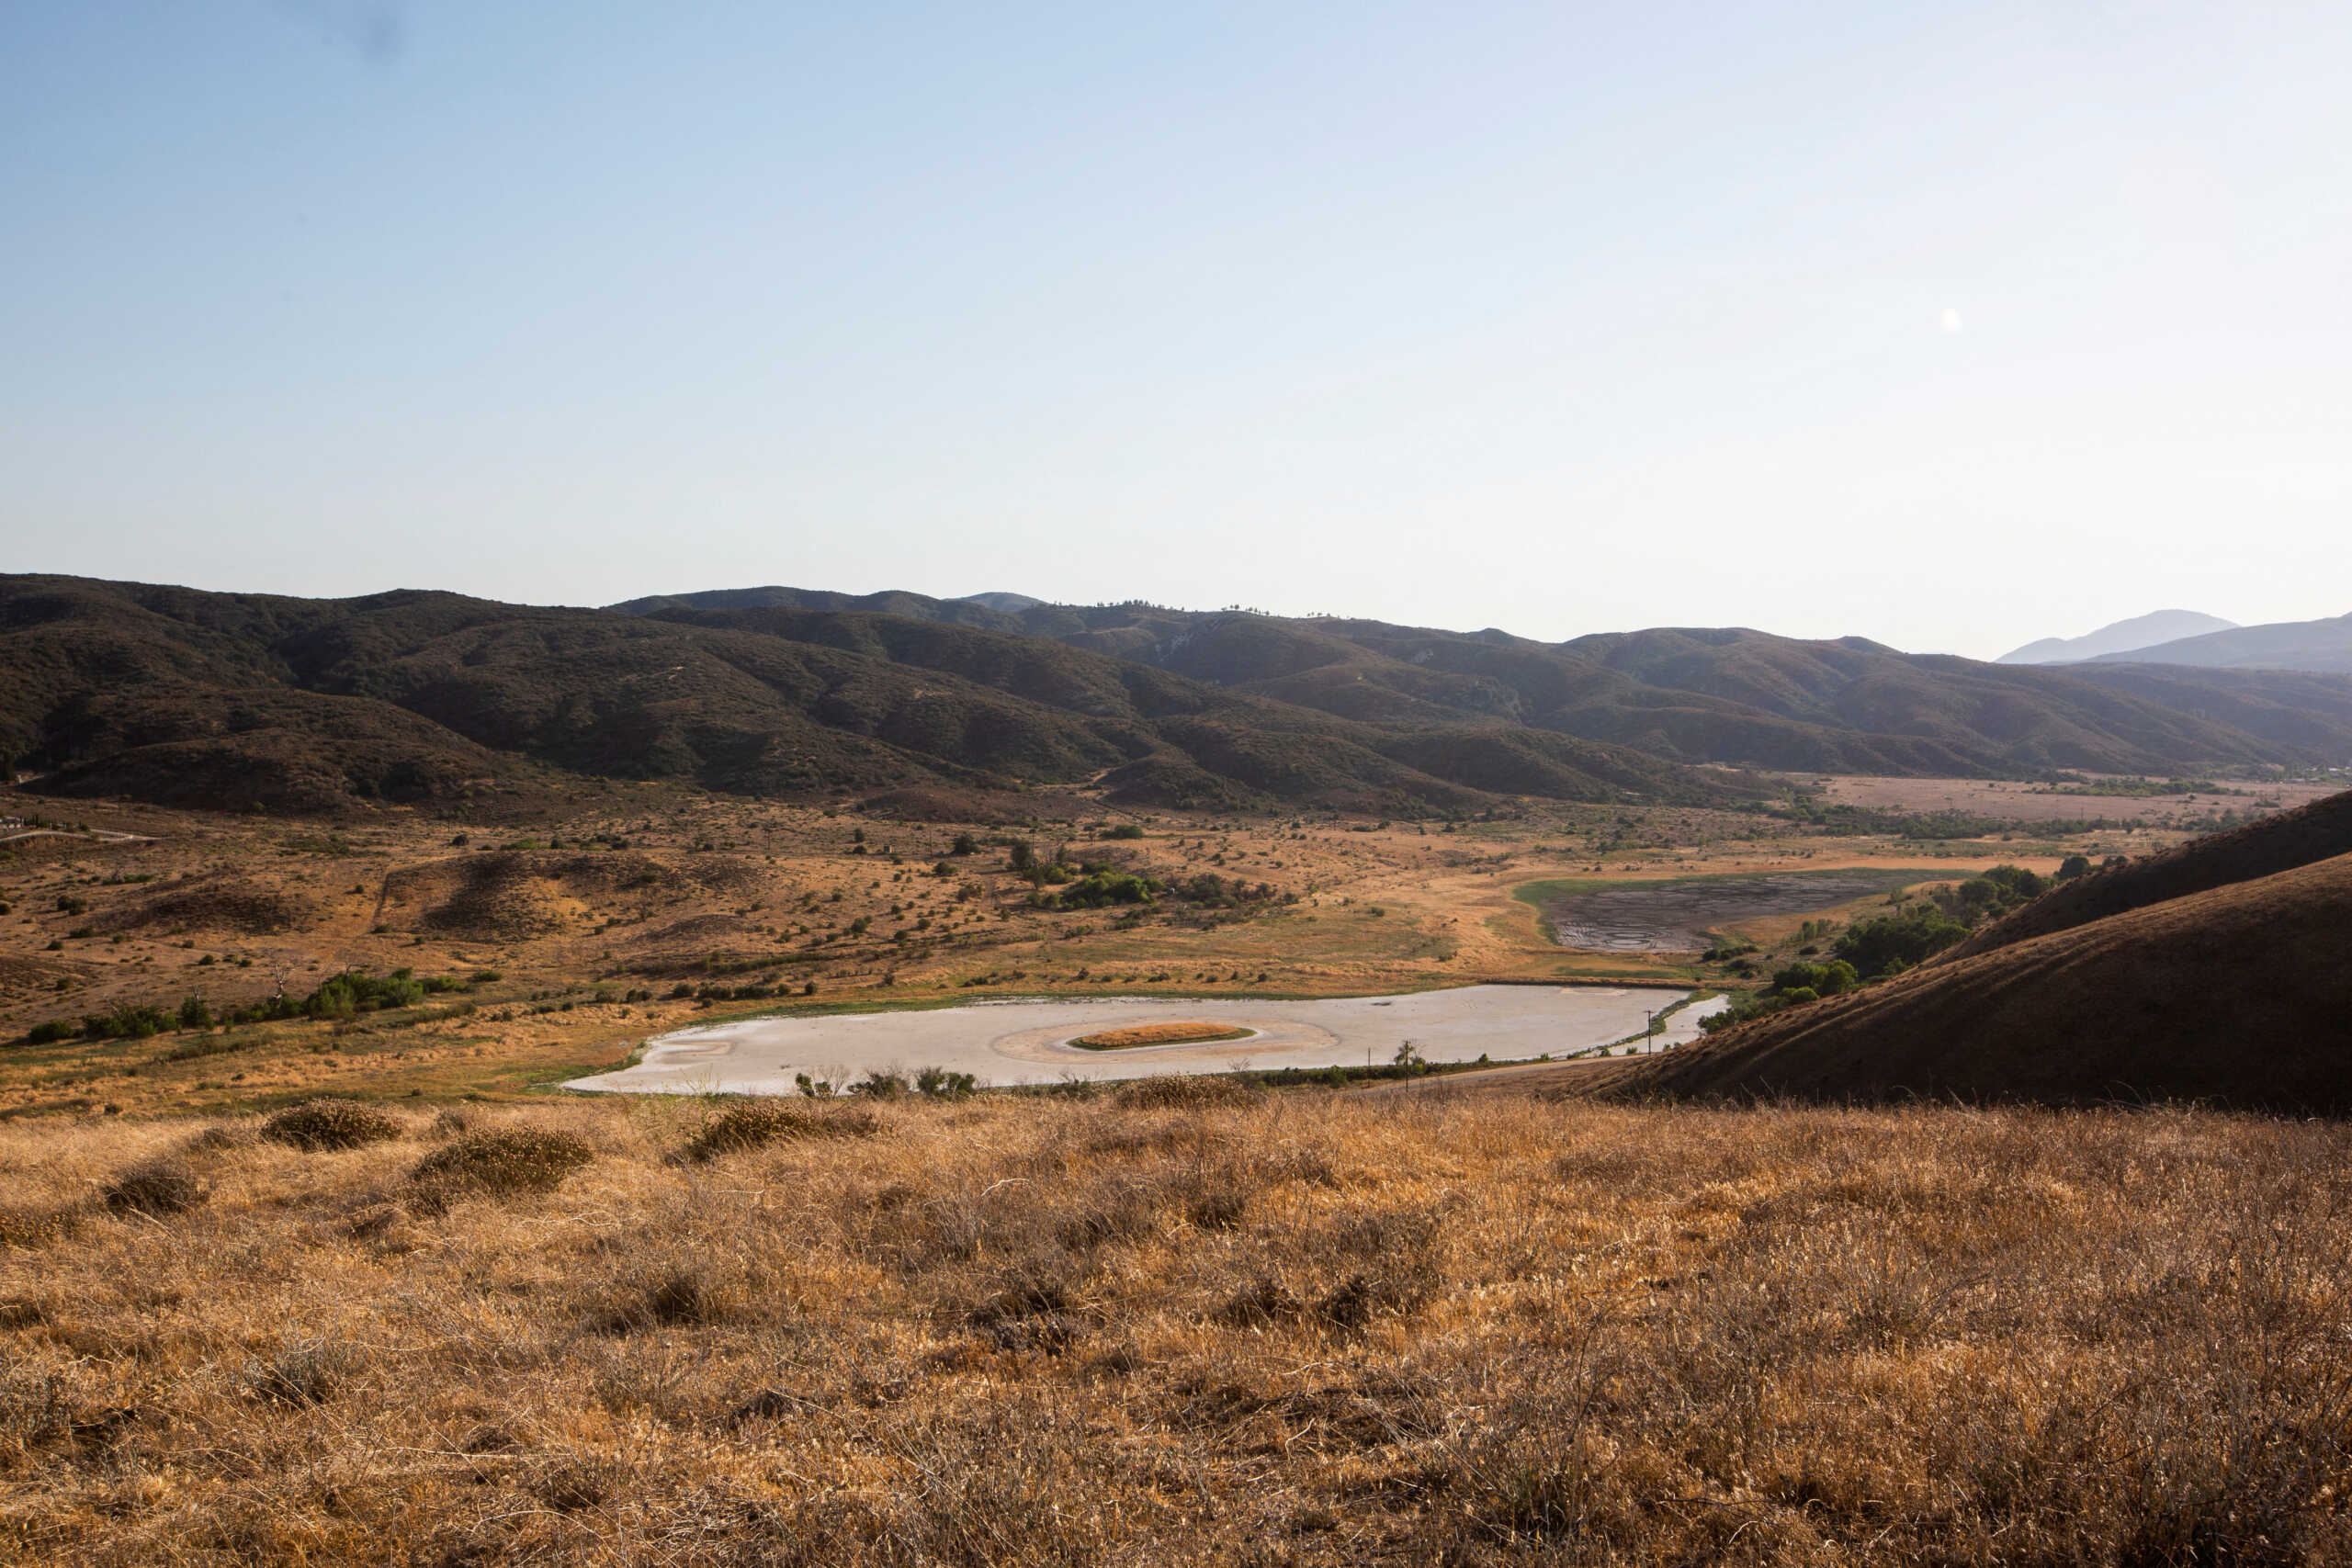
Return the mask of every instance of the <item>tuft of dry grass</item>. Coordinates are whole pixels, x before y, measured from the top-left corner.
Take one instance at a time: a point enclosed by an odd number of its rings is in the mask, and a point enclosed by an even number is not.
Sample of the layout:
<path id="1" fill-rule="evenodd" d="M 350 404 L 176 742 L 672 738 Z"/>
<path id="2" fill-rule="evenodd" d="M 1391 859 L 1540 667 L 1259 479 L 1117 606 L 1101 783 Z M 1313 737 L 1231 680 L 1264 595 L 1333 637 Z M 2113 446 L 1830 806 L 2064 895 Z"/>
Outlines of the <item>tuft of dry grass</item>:
<path id="1" fill-rule="evenodd" d="M 2143 1564 L 2346 1562 L 2352 1547 L 2352 1128 L 2186 1111 L 1633 1108 L 1438 1091 L 1374 1096 L 1316 1092 L 1158 1106 L 1031 1096 L 856 1107 L 883 1136 L 783 1136 L 704 1162 L 675 1157 L 709 1122 L 707 1106 L 603 1102 L 497 1111 L 435 1152 L 431 1182 L 380 1144 L 321 1161 L 278 1143 L 232 1141 L 203 1156 L 212 1201 L 160 1221 L 89 1201 L 112 1174 L 183 1156 L 186 1124 L 0 1125 L 0 1181 L 24 1213 L 75 1213 L 80 1229 L 0 1252 L 0 1562 L 91 1564 L 1434 1563 Z M 418 1187 L 508 1168 L 538 1171 L 490 1203 L 416 1202 Z"/>
<path id="2" fill-rule="evenodd" d="M 259 1135 L 309 1152 L 352 1149 L 401 1137 L 407 1129 L 400 1119 L 361 1101 L 338 1098 L 318 1098 L 291 1106 L 267 1118 L 262 1124 Z"/>
<path id="3" fill-rule="evenodd" d="M 511 1125 L 466 1134 L 418 1161 L 409 1175 L 423 1205 L 439 1207 L 456 1196 L 471 1192 L 501 1198 L 550 1193 L 570 1176 L 594 1160 L 594 1151 L 585 1140 L 567 1131 L 527 1125 Z"/>
<path id="4" fill-rule="evenodd" d="M 156 1159 L 131 1168 L 107 1184 L 100 1191 L 105 1207 L 119 1213 L 135 1214 L 153 1218 L 185 1213 L 209 1201 L 209 1190 L 191 1169 L 178 1160 Z"/>
<path id="5" fill-rule="evenodd" d="M 807 1139 L 873 1137 L 883 1124 L 871 1111 L 859 1107 L 819 1109 L 777 1099 L 748 1099 L 730 1101 L 707 1118 L 688 1142 L 684 1151 L 688 1158 L 700 1161 L 729 1154 L 757 1149 L 776 1142 Z"/>
<path id="6" fill-rule="evenodd" d="M 1112 1097 L 1114 1105 L 1125 1110 L 1177 1109 L 1238 1105 L 1248 1102 L 1258 1092 L 1235 1078 L 1222 1077 L 1173 1075 L 1135 1079 L 1120 1085 Z"/>

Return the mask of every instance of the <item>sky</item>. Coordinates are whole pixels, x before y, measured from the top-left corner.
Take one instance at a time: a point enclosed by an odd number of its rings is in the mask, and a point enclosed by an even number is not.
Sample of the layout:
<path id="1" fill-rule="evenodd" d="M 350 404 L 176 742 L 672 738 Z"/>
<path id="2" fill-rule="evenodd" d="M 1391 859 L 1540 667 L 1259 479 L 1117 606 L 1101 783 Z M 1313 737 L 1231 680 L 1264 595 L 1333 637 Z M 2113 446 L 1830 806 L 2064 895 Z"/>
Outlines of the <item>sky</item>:
<path id="1" fill-rule="evenodd" d="M 2257 623 L 2352 612 L 2352 6 L 2338 0 L 1510 4 L 1057 5 L 512 4 L 503 0 L 24 0 L 0 5 L 0 567 L 312 596 L 420 586 L 548 604 L 763 583 L 1341 614 L 1553 639 L 1649 626 L 1738 625 L 1979 656 L 2168 606 Z"/>

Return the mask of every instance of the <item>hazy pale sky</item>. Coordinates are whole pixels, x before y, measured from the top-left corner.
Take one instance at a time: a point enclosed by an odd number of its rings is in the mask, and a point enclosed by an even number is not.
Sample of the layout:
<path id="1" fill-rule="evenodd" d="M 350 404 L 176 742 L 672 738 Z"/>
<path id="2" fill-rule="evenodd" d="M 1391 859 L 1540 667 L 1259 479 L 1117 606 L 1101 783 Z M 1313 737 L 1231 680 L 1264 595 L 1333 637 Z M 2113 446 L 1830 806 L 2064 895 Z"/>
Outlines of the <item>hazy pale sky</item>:
<path id="1" fill-rule="evenodd" d="M 0 6 L 0 566 L 312 595 L 421 585 L 545 604 L 756 583 L 1324 611 L 1554 638 L 1642 626 L 1737 624 L 1978 655 L 2170 605 L 2256 622 L 2352 610 L 2352 5 L 2045 0 L 2041 3 L 1039 5 L 36 0 Z"/>

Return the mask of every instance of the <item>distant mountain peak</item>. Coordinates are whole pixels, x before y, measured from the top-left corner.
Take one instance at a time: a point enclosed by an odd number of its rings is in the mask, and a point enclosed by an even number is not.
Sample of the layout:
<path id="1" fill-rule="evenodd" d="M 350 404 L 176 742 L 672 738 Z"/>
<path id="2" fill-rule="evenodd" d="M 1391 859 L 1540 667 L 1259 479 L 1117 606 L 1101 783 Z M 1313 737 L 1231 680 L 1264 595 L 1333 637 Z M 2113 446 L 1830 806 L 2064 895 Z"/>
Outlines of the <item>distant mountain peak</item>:
<path id="1" fill-rule="evenodd" d="M 2214 632 L 2235 629 L 2236 623 L 2198 612 L 2172 608 L 2118 622 L 2075 638 L 2047 637 L 2002 654 L 1996 662 L 2007 664 L 2043 664 L 2074 662 L 2131 651 Z"/>
<path id="2" fill-rule="evenodd" d="M 960 596 L 959 602 L 977 604 L 988 609 L 1006 614 L 1018 614 L 1023 611 L 1046 605 L 1048 601 L 1022 593 L 1000 591 L 979 592 Z"/>
<path id="3" fill-rule="evenodd" d="M 2218 669 L 2297 671 L 2319 673 L 2352 674 L 2352 614 L 2341 617 L 2226 628 L 2120 652 L 2102 655 L 2091 662 L 2103 665 L 2127 662 Z"/>

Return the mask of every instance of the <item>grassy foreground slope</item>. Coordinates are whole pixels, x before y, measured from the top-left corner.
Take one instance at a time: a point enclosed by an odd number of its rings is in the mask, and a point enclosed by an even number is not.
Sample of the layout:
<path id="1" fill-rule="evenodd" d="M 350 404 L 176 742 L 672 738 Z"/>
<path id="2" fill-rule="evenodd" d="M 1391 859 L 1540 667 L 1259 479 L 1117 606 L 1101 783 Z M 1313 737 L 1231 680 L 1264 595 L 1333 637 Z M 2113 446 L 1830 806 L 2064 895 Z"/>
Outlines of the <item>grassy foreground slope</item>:
<path id="1" fill-rule="evenodd" d="M 1879 1100 L 1913 1099 L 2070 1104 L 2190 1100 L 2243 1108 L 2345 1114 L 2352 1102 L 2352 854 L 2149 906 L 1907 973 L 1884 984 L 1806 1004 L 1741 1025 L 1630 1069 L 1610 1088 L 1611 1093 Z"/>
<path id="2" fill-rule="evenodd" d="M 2352 1300 L 2352 1137 L 2344 1127 L 2185 1113 L 1634 1110 L 1582 1103 L 1307 1093 L 1273 1100 L 1017 1100 L 804 1111 L 798 1122 L 693 1103 L 468 1111 L 471 1123 L 319 1114 L 302 1136 L 391 1137 L 340 1149 L 255 1139 L 254 1122 L 0 1125 L 0 1562 L 51 1564 L 621 1564 L 2325 1563 L 2352 1552 L 2352 1370 L 2340 1337 Z"/>

